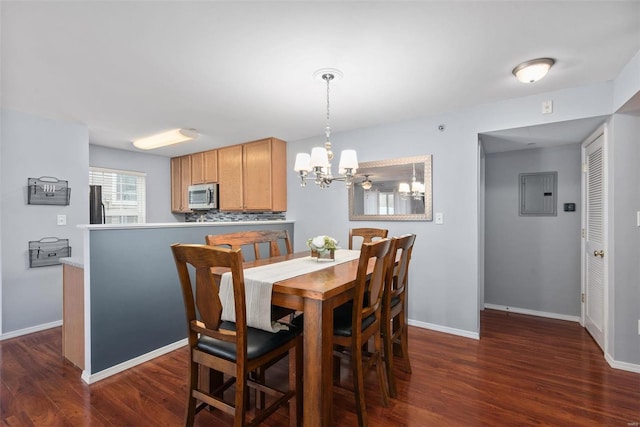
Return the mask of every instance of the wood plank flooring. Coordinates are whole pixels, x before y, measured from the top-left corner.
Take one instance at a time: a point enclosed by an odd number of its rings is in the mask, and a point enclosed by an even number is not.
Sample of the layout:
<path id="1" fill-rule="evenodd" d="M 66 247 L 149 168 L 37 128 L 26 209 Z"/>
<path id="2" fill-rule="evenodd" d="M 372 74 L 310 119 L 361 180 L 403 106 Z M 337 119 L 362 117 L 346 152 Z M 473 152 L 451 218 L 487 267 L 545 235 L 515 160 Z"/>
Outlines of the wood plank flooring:
<path id="1" fill-rule="evenodd" d="M 367 377 L 366 397 L 371 426 L 638 426 L 640 422 L 640 375 L 609 368 L 599 348 L 577 323 L 486 310 L 481 315 L 482 337 L 479 341 L 416 328 L 410 328 L 410 354 L 414 373 L 410 376 L 397 369 L 399 396 L 386 408 L 382 407 L 374 374 Z M 0 342 L 0 422 L 5 426 L 177 426 L 183 423 L 186 388 L 187 350 L 181 349 L 89 386 L 80 381 L 80 370 L 61 357 L 61 328 L 57 328 Z M 357 425 L 353 395 L 340 389 L 334 399 L 334 418 L 339 426 Z M 231 424 L 231 419 L 216 412 L 202 412 L 196 418 L 197 426 L 223 426 Z M 288 426 L 287 412 L 283 407 L 264 424 L 273 427 Z M 271 377 L 284 376 L 284 364 L 268 371 Z M 350 383 L 348 366 L 342 365 L 343 383 Z"/>

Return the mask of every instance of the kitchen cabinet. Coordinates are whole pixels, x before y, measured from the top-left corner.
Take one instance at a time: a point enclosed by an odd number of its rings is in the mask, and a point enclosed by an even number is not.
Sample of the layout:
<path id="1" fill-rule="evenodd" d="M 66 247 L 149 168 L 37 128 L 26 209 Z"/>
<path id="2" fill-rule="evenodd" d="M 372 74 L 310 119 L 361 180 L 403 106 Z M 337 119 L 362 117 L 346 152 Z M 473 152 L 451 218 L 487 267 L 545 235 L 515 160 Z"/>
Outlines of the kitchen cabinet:
<path id="1" fill-rule="evenodd" d="M 177 213 L 183 213 L 190 212 L 188 205 L 188 186 L 191 185 L 191 156 L 187 155 L 171 159 L 171 211 Z"/>
<path id="2" fill-rule="evenodd" d="M 197 184 L 214 183 L 218 181 L 218 161 L 217 150 L 210 150 L 208 151 L 196 153 L 191 155 L 191 184 Z"/>
<path id="3" fill-rule="evenodd" d="M 235 146 L 218 149 L 218 174 L 220 210 L 237 211 L 286 211 L 286 142 L 275 138 L 269 138 Z"/>

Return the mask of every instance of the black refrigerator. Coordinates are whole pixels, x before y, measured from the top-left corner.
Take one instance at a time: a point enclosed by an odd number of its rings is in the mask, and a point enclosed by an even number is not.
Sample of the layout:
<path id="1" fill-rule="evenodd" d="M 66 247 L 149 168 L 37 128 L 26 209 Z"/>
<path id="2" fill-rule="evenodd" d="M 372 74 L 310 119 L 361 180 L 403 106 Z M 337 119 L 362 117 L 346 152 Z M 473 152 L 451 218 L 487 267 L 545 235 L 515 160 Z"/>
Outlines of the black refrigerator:
<path id="1" fill-rule="evenodd" d="M 90 185 L 90 193 L 89 197 L 90 207 L 90 224 L 105 224 L 105 209 L 104 205 L 102 201 L 102 186 L 98 185 Z"/>

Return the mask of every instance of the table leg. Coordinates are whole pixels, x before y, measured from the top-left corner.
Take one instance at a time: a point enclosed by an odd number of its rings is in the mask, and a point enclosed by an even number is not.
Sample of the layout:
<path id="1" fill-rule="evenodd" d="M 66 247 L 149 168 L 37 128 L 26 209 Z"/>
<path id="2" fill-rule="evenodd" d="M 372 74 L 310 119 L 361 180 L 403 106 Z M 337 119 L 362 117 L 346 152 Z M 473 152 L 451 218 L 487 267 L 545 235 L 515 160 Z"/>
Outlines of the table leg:
<path id="1" fill-rule="evenodd" d="M 332 361 L 333 310 L 327 302 L 305 298 L 304 307 L 304 397 L 304 413 L 303 422 L 304 426 L 332 426 Z"/>

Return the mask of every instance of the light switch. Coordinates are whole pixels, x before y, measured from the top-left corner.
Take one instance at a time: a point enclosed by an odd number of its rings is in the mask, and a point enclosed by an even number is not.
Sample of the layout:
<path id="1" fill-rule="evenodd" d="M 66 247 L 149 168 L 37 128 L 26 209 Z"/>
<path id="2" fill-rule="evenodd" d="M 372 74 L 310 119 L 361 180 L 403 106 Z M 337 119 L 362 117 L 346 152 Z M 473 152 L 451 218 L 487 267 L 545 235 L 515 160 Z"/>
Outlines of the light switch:
<path id="1" fill-rule="evenodd" d="M 66 215 L 64 214 L 61 214 L 57 215 L 57 225 L 61 226 L 62 225 L 66 225 Z"/>
<path id="2" fill-rule="evenodd" d="M 443 213 L 435 213 L 435 223 L 438 224 L 443 224 L 444 222 Z"/>
<path id="3" fill-rule="evenodd" d="M 640 211 L 637 211 L 637 226 L 640 227 Z"/>

